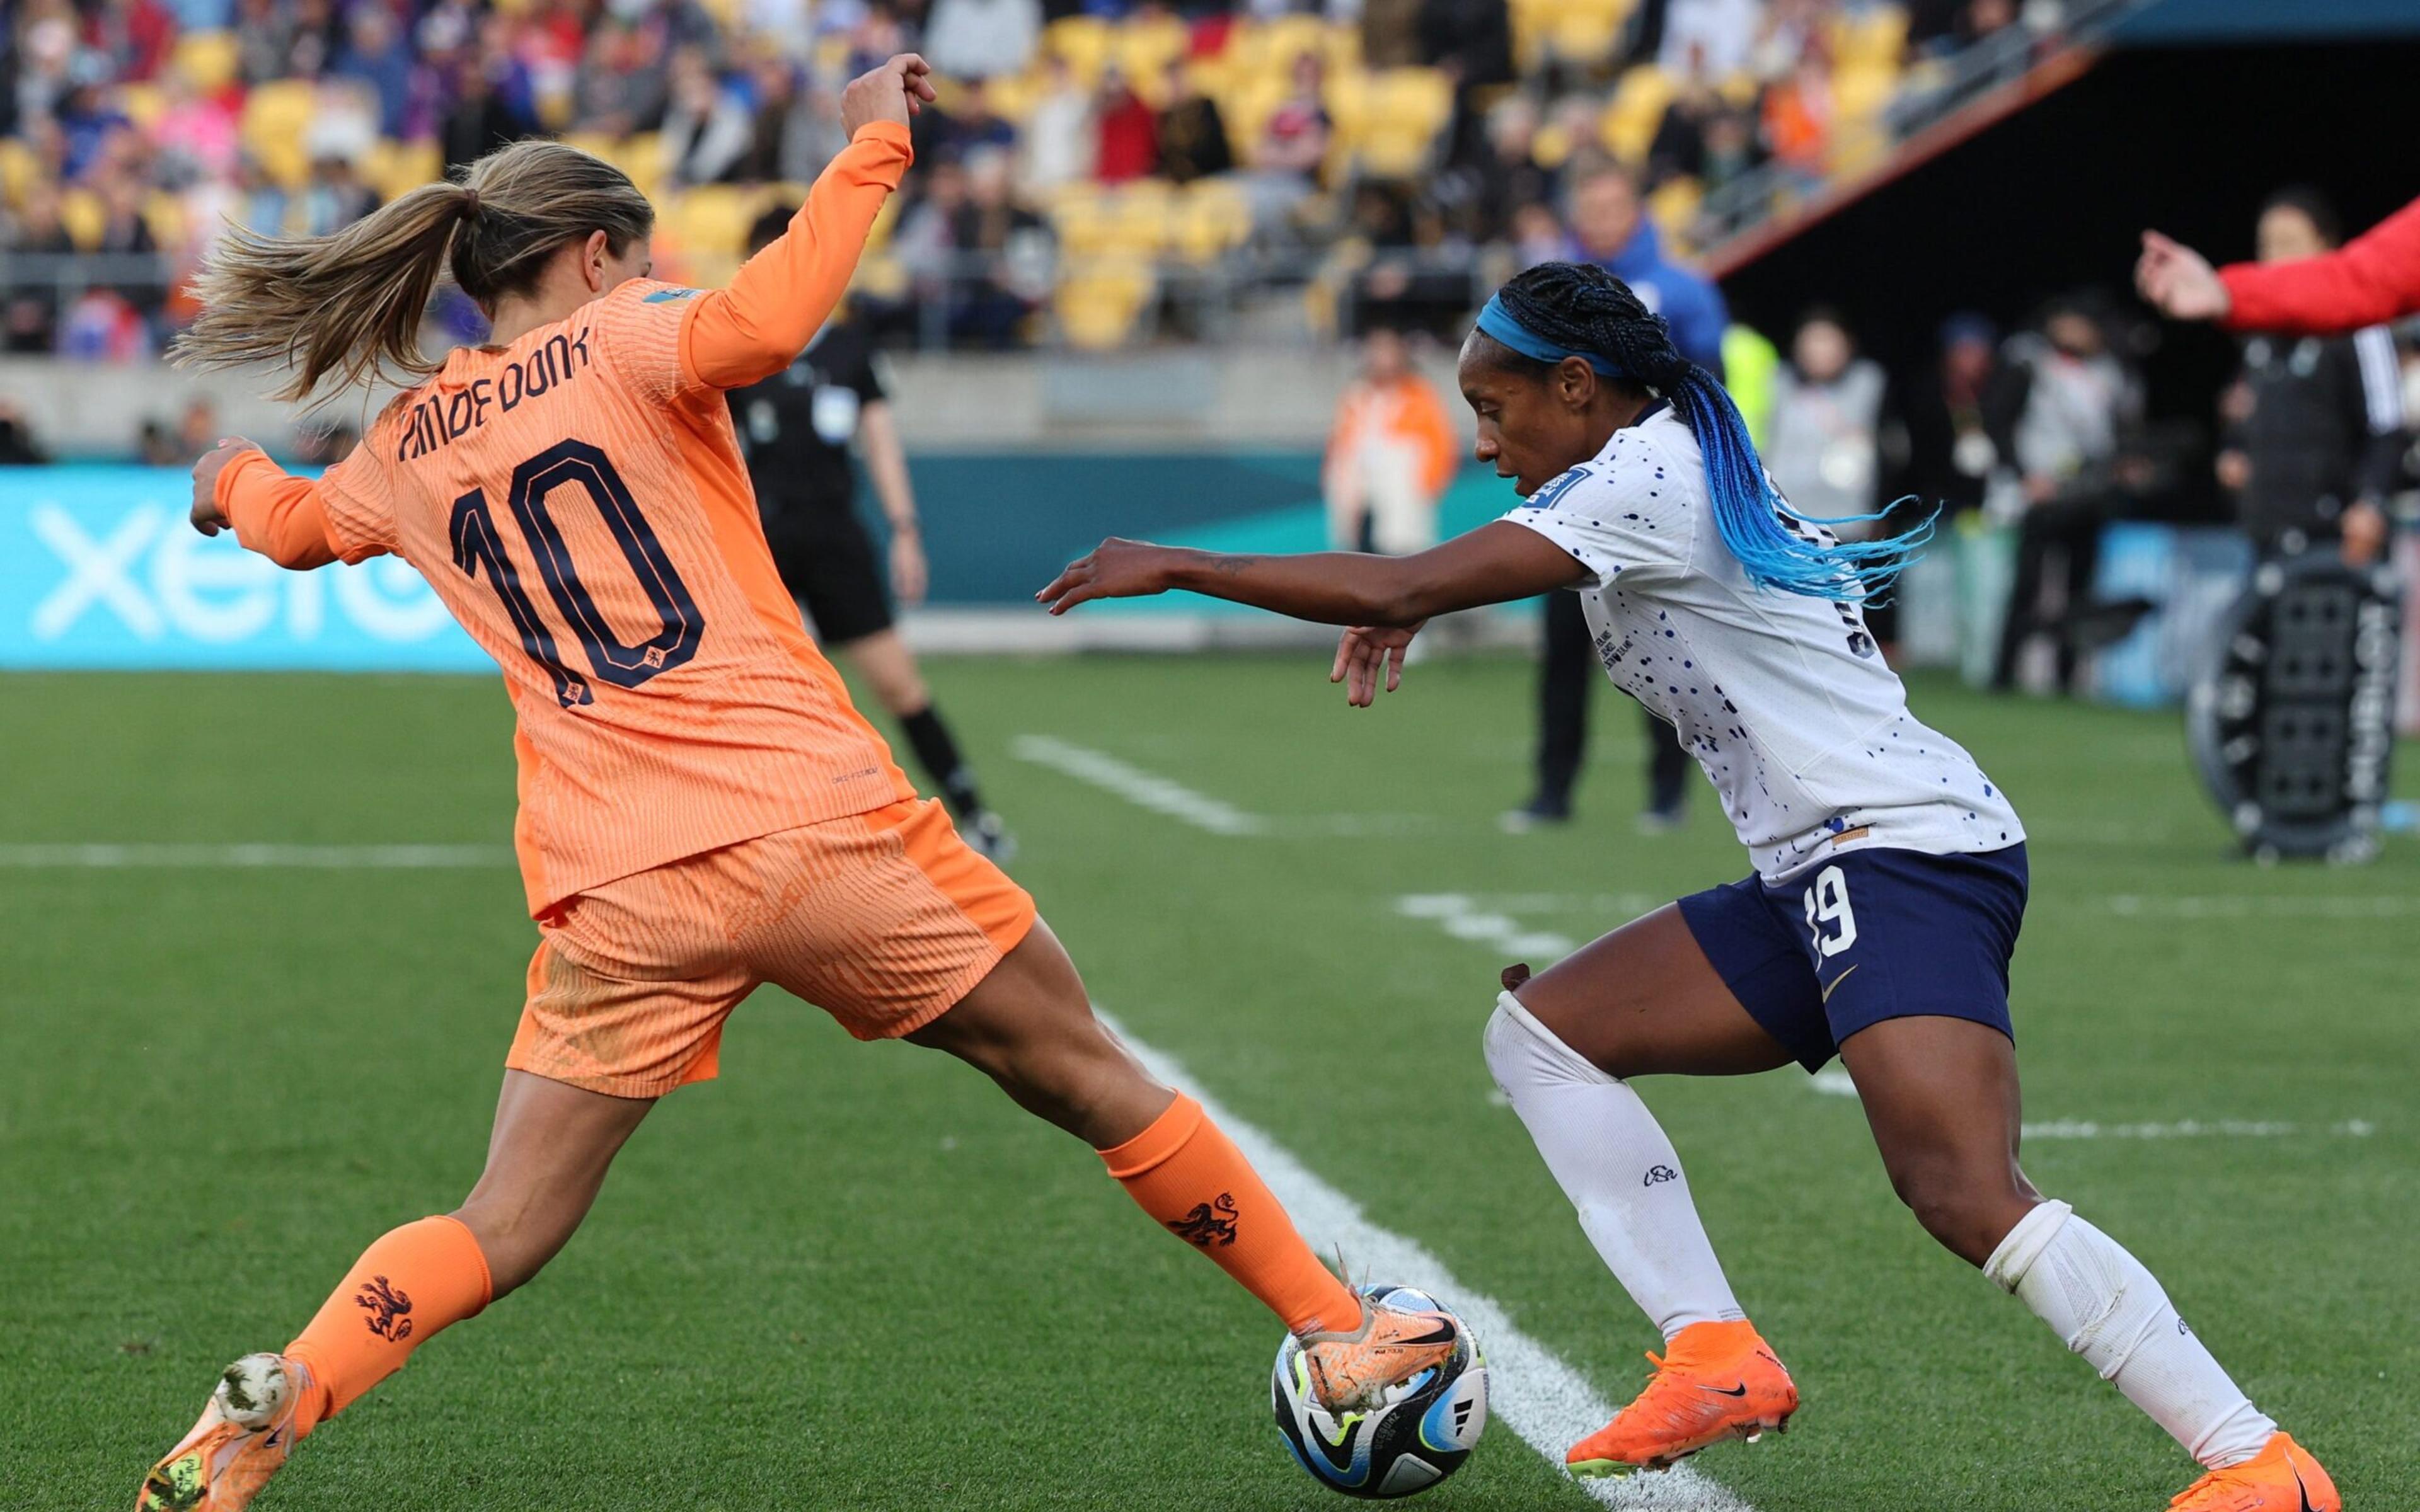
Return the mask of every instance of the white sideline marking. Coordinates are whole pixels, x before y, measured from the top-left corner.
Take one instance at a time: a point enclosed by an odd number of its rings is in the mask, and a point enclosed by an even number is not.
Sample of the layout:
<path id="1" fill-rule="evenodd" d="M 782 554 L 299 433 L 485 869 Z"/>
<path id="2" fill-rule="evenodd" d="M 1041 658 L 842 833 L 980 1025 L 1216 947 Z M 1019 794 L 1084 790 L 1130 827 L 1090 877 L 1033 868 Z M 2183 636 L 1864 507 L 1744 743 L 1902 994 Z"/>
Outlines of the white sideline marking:
<path id="1" fill-rule="evenodd" d="M 1027 734 L 1014 738 L 1009 748 L 1015 758 L 1041 765 L 1109 792 L 1142 808 L 1213 833 L 1231 836 L 1356 837 L 1408 833 L 1431 827 L 1431 821 L 1420 815 L 1357 814 L 1264 815 L 1250 812 L 1110 755 L 1047 735 Z"/>
<path id="2" fill-rule="evenodd" d="M 2420 897 L 2398 895 L 2283 896 L 2254 894 L 2239 895 L 2169 896 L 2120 894 L 2097 901 L 2118 917 L 2190 920 L 2287 917 L 2338 918 L 2387 918 L 2420 915 Z"/>
<path id="3" fill-rule="evenodd" d="M 1552 932 L 1526 930 L 1512 915 L 1525 912 L 1588 912 L 1625 919 L 1649 911 L 1663 901 L 1637 894 L 1571 895 L 1539 894 L 1470 895 L 1458 893 L 1407 894 L 1395 899 L 1396 914 L 1432 923 L 1450 936 L 1490 947 L 1500 956 L 1535 957 L 1540 967 L 1576 949 L 1571 938 Z M 2024 1123 L 2020 1133 L 2024 1139 L 2055 1140 L 2282 1137 L 2306 1134 L 2366 1138 L 2376 1131 L 2373 1122 L 2356 1119 L 2323 1125 L 2292 1121 L 2228 1119 L 2128 1122 L 2066 1119 Z M 1815 1093 L 1856 1100 L 1859 1091 L 1847 1070 L 1830 1064 L 1807 1078 L 1806 1085 Z M 2171 903 L 2273 902 L 2377 903 L 2401 901 L 2389 897 L 2371 899 L 2179 899 Z M 1510 1106 L 1502 1092 L 1490 1090 L 1491 1105 Z"/>
<path id="4" fill-rule="evenodd" d="M 1156 1078 L 1190 1093 L 1249 1159 L 1316 1249 L 1341 1248 L 1357 1270 L 1432 1290 L 1468 1322 L 1484 1347 L 1488 1362 L 1490 1414 L 1559 1469 L 1568 1444 L 1606 1425 L 1615 1411 L 1575 1371 L 1544 1346 L 1519 1330 L 1499 1304 L 1451 1275 L 1441 1260 L 1415 1241 L 1373 1224 L 1352 1198 L 1319 1177 L 1274 1137 L 1222 1107 L 1174 1058 L 1136 1039 L 1106 1013 L 1102 1017 Z M 1752 1505 L 1684 1464 L 1660 1474 L 1571 1483 L 1578 1491 L 1607 1506 L 1648 1512 L 1754 1512 Z"/>
<path id="5" fill-rule="evenodd" d="M 389 870 L 512 868 L 518 863 L 510 847 L 474 844 L 344 845 L 273 843 L 22 843 L 0 845 L 0 868 L 31 869 L 273 869 Z"/>

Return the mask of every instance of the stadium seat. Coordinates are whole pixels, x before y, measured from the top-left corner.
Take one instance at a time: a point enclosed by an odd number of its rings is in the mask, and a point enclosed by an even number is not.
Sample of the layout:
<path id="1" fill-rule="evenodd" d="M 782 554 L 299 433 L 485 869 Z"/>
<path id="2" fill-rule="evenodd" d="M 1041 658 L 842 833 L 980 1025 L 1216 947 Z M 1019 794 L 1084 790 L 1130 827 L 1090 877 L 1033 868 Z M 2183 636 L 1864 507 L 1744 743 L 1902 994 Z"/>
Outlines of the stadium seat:
<path id="1" fill-rule="evenodd" d="M 1597 64 L 1608 58 L 1620 41 L 1632 0 L 1559 0 L 1547 9 L 1549 51 L 1564 61 L 1576 64 Z"/>
<path id="2" fill-rule="evenodd" d="M 1409 68 L 1369 73 L 1359 119 L 1355 132 L 1357 155 L 1365 171 L 1384 177 L 1407 177 L 1419 171 L 1426 162 L 1436 137 L 1450 120 L 1453 101 L 1452 85 L 1441 71 L 1432 69 Z"/>
<path id="3" fill-rule="evenodd" d="M 1252 227 L 1250 207 L 1239 184 L 1223 177 L 1200 180 L 1183 189 L 1175 205 L 1171 250 L 1190 262 L 1208 263 L 1249 240 Z"/>
<path id="4" fill-rule="evenodd" d="M 1862 63 L 1838 69 L 1833 76 L 1832 84 L 1835 111 L 1842 121 L 1865 121 L 1879 116 L 1897 91 L 1900 80 L 1896 59 L 1882 63 Z"/>
<path id="5" fill-rule="evenodd" d="M 21 205 L 25 193 L 39 170 L 33 149 L 18 136 L 0 137 L 0 200 L 12 208 Z"/>
<path id="6" fill-rule="evenodd" d="M 105 230 L 106 214 L 98 196 L 89 189 L 70 188 L 62 193 L 60 208 L 61 224 L 74 246 L 81 251 L 90 252 L 98 247 Z"/>
<path id="7" fill-rule="evenodd" d="M 1044 29 L 1042 49 L 1064 62 L 1078 81 L 1089 88 L 1096 83 L 1105 65 L 1109 61 L 1115 40 L 1110 24 L 1095 17 L 1078 15 L 1055 20 Z"/>
<path id="8" fill-rule="evenodd" d="M 128 117 L 136 127 L 148 132 L 165 110 L 165 101 L 162 89 L 155 84 L 130 82 L 118 85 L 118 100 Z"/>
<path id="9" fill-rule="evenodd" d="M 737 257 L 744 248 L 749 229 L 768 196 L 762 189 L 716 184 L 690 187 L 671 199 L 664 208 L 663 224 L 682 252 L 694 262 Z"/>
<path id="10" fill-rule="evenodd" d="M 1156 22 L 1131 21 L 1117 29 L 1110 55 L 1140 93 L 1156 101 L 1163 92 L 1160 86 L 1168 69 L 1186 56 L 1191 39 L 1187 25 L 1173 15 L 1163 11 Z"/>
<path id="11" fill-rule="evenodd" d="M 1647 196 L 1646 207 L 1648 215 L 1676 252 L 1686 250 L 1693 239 L 1692 234 L 1699 209 L 1703 200 L 1703 187 L 1698 178 L 1683 176 L 1668 179 Z"/>
<path id="12" fill-rule="evenodd" d="M 384 138 L 374 144 L 362 165 L 363 177 L 389 201 L 416 188 L 439 180 L 442 176 L 442 153 L 434 141 L 402 142 Z"/>
<path id="13" fill-rule="evenodd" d="M 1600 120 L 1600 144 L 1620 161 L 1634 165 L 1643 162 L 1649 147 L 1676 89 L 1675 81 L 1659 67 L 1646 63 L 1624 70 Z"/>
<path id="14" fill-rule="evenodd" d="M 315 86 L 305 80 L 268 81 L 252 88 L 245 98 L 240 131 L 242 143 L 272 178 L 287 188 L 299 187 L 307 176 L 308 164 L 305 136 L 315 110 Z"/>
<path id="15" fill-rule="evenodd" d="M 240 63 L 239 41 L 231 31 L 200 31 L 187 33 L 178 39 L 172 56 L 172 67 L 181 72 L 198 93 L 214 94 L 229 86 L 237 78 Z"/>
<path id="16" fill-rule="evenodd" d="M 1132 257 L 1090 258 L 1076 266 L 1054 292 L 1053 310 L 1064 340 L 1077 348 L 1094 350 L 1117 347 L 1128 339 L 1138 317 L 1156 291 L 1156 283 L 1149 262 Z"/>
<path id="17" fill-rule="evenodd" d="M 187 245 L 191 228 L 186 205 L 182 198 L 173 192 L 159 189 L 147 195 L 141 209 L 141 214 L 156 244 L 164 251 L 174 254 Z"/>

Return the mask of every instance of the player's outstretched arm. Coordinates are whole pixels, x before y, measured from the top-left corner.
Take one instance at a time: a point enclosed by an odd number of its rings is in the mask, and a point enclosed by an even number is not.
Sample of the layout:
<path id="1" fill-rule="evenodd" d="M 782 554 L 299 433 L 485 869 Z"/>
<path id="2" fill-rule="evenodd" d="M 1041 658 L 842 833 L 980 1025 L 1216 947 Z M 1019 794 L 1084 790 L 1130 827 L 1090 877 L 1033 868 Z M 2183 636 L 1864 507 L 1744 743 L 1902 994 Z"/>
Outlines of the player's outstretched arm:
<path id="1" fill-rule="evenodd" d="M 699 298 L 682 334 L 685 363 L 705 384 L 724 389 L 746 386 L 784 369 L 807 346 L 845 293 L 879 210 L 912 161 L 908 123 L 935 95 L 928 66 L 919 55 L 904 53 L 850 83 L 842 96 L 842 116 L 850 143 L 820 174 L 786 232 L 744 263 L 728 287 Z"/>
<path id="2" fill-rule="evenodd" d="M 1154 595 L 1174 590 L 1187 590 L 1317 623 L 1354 626 L 1413 626 L 1437 614 L 1528 597 L 1576 583 L 1586 573 L 1573 557 L 1536 532 L 1499 520 L 1415 555 L 1392 557 L 1340 552 L 1261 556 L 1219 554 L 1112 538 L 1065 570 L 1035 596 L 1056 615 L 1091 599 Z"/>
<path id="3" fill-rule="evenodd" d="M 194 464 L 191 524 L 204 535 L 217 535 L 223 528 L 234 531 L 240 545 L 290 569 L 309 569 L 339 560 L 342 553 L 331 537 L 324 507 L 313 481 L 288 475 L 248 440 L 226 439 Z"/>

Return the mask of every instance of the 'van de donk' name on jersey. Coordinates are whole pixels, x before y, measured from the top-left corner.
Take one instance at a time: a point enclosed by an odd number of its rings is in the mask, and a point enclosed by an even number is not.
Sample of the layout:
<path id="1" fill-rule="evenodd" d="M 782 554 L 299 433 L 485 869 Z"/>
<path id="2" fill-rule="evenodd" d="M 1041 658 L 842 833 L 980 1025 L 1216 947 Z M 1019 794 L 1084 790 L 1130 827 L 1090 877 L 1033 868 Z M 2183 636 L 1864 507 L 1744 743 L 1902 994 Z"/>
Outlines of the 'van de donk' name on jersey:
<path id="1" fill-rule="evenodd" d="M 556 334 L 523 359 L 505 365 L 496 378 L 480 378 L 450 394 L 432 394 L 414 403 L 399 438 L 397 461 L 423 457 L 484 424 L 492 411 L 506 412 L 566 381 L 590 364 L 589 328 L 583 325 L 575 335 Z"/>

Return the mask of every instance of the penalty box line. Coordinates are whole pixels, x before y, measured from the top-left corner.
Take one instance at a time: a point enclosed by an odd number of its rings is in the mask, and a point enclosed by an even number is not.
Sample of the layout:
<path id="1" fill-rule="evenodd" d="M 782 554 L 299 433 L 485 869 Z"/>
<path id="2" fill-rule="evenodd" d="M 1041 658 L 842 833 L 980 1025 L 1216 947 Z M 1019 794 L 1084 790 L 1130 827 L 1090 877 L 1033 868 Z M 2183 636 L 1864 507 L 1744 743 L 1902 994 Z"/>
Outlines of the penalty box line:
<path id="1" fill-rule="evenodd" d="M 1491 1414 L 1559 1472 L 1567 1446 L 1609 1422 L 1614 1411 L 1571 1365 L 1516 1326 L 1501 1304 L 1454 1276 L 1442 1260 L 1416 1241 L 1373 1223 L 1352 1197 L 1316 1175 L 1275 1137 L 1228 1110 L 1173 1057 L 1138 1039 L 1106 1013 L 1100 1015 L 1154 1076 L 1192 1095 L 1249 1160 L 1316 1249 L 1338 1249 L 1366 1275 L 1431 1291 L 1469 1323 L 1485 1353 Z M 1662 1474 L 1571 1483 L 1577 1491 L 1608 1507 L 1634 1512 L 1756 1512 L 1748 1503 L 1684 1463 Z"/>

